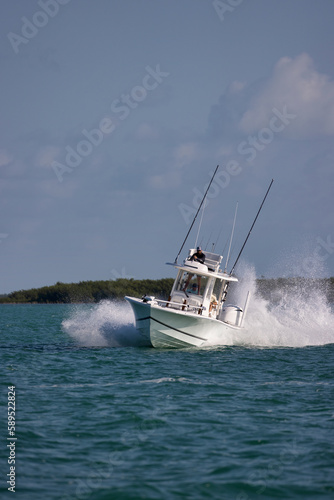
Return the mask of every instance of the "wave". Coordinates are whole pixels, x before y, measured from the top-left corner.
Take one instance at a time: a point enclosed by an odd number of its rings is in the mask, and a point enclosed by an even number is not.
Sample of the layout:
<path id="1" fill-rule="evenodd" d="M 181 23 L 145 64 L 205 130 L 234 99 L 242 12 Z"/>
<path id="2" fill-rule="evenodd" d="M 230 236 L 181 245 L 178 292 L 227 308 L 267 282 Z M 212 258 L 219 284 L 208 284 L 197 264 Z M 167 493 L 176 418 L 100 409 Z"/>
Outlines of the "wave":
<path id="1" fill-rule="evenodd" d="M 105 300 L 88 308 L 81 306 L 75 308 L 70 317 L 62 322 L 62 329 L 74 339 L 84 346 L 111 347 L 140 346 L 145 345 L 139 336 L 135 326 L 134 316 L 130 306 L 126 303 Z"/>
<path id="2" fill-rule="evenodd" d="M 334 316 L 332 308 L 328 302 L 323 282 L 303 279 L 295 280 L 289 285 L 276 290 L 267 298 L 262 297 L 256 287 L 256 275 L 253 267 L 244 263 L 239 270 L 239 286 L 236 292 L 236 303 L 243 304 L 248 289 L 252 293 L 245 321 L 245 328 L 243 333 L 237 336 L 236 343 L 251 346 L 273 347 L 277 346 L 292 347 L 302 347 L 334 343 Z"/>
<path id="3" fill-rule="evenodd" d="M 253 267 L 245 263 L 241 263 L 238 270 L 239 282 L 235 288 L 230 291 L 228 302 L 243 306 L 248 289 L 251 293 L 248 310 L 245 320 L 244 329 L 232 334 L 224 341 L 224 345 L 239 345 L 253 347 L 294 347 L 317 346 L 334 343 L 334 313 L 326 298 L 326 292 L 318 284 L 311 287 L 310 282 L 306 280 L 294 281 L 293 286 L 287 286 L 277 290 L 270 297 L 265 298 L 259 294 L 256 284 L 256 274 Z M 93 306 L 78 306 L 72 311 L 71 316 L 62 323 L 63 330 L 83 346 L 112 347 L 147 346 L 147 342 L 142 339 L 135 327 L 134 315 L 128 303 L 105 300 Z M 221 344 L 221 340 L 217 338 L 210 341 L 210 346 L 216 346 Z"/>

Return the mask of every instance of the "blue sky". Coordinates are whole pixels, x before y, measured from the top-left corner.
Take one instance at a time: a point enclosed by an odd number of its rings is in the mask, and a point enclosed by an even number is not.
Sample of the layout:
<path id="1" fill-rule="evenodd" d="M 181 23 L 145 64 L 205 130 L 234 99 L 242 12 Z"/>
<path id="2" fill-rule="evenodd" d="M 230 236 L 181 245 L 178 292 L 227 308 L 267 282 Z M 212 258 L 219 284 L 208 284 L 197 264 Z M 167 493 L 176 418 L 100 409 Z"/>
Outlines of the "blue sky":
<path id="1" fill-rule="evenodd" d="M 173 269 L 165 266 L 178 252 L 200 198 L 217 164 L 221 167 L 210 193 L 199 240 L 208 249 L 217 241 L 216 250 L 223 251 L 231 231 L 235 207 L 239 203 L 232 258 L 236 257 L 272 177 L 274 184 L 242 257 L 254 267 L 258 276 L 334 276 L 333 188 L 334 184 L 334 98 L 333 33 L 334 3 L 330 0 L 111 0 L 2 0 L 0 21 L 1 101 L 0 128 L 0 254 L 1 270 L 0 293 L 63 282 L 132 277 L 137 279 L 173 276 Z M 196 228 L 185 246 L 190 247 L 196 239 Z"/>

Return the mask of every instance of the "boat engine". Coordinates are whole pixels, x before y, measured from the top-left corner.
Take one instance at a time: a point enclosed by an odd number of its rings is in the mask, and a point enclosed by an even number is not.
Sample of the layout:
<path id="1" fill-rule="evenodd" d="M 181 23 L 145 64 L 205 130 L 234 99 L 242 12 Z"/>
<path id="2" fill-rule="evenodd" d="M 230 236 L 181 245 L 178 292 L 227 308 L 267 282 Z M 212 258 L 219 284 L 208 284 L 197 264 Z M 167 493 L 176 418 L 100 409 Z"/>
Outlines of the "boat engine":
<path id="1" fill-rule="evenodd" d="M 239 306 L 231 305 L 227 305 L 223 307 L 220 317 L 220 320 L 231 325 L 235 326 L 240 327 L 242 322 L 243 310 Z"/>

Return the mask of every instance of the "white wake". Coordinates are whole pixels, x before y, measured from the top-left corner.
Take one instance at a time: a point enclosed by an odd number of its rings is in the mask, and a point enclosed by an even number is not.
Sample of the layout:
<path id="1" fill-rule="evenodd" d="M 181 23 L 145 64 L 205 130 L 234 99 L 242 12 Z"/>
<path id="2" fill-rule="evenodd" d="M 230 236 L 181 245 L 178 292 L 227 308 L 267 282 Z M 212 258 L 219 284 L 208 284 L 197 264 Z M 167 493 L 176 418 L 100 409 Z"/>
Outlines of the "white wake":
<path id="1" fill-rule="evenodd" d="M 101 347 L 106 346 L 116 347 L 127 346 L 141 346 L 142 342 L 135 327 L 135 322 L 133 313 L 129 304 L 125 302 L 120 302 L 105 300 L 92 306 L 84 306 L 86 305 L 75 306 L 69 318 L 62 322 L 62 327 L 64 331 L 81 344 L 85 346 L 97 346 Z"/>
<path id="2" fill-rule="evenodd" d="M 315 287 L 306 286 L 302 280 L 299 284 L 281 289 L 267 298 L 262 298 L 257 290 L 255 269 L 251 266 L 244 264 L 239 267 L 239 282 L 235 288 L 228 297 L 228 303 L 234 303 L 243 307 L 248 290 L 252 293 L 243 330 L 236 333 L 231 333 L 224 341 L 224 345 L 237 345 L 265 347 L 301 347 L 334 343 L 334 313 L 327 301 L 325 291 Z M 69 318 L 62 322 L 63 330 L 82 345 L 87 346 L 143 346 L 143 342 L 135 327 L 135 322 L 132 310 L 128 303 L 105 300 L 92 306 L 74 306 Z M 221 339 L 217 338 L 210 342 L 210 346 L 221 345 Z"/>
<path id="3" fill-rule="evenodd" d="M 331 306 L 327 301 L 325 290 L 310 281 L 298 280 L 292 285 L 277 290 L 268 297 L 264 298 L 259 294 L 256 284 L 256 276 L 254 268 L 244 264 L 239 271 L 239 282 L 233 297 L 238 305 L 243 306 L 248 289 L 251 293 L 248 310 L 245 320 L 245 327 L 242 333 L 235 335 L 232 340 L 232 344 L 269 347 L 279 346 L 294 347 L 301 347 L 311 345 L 322 345 L 334 342 L 334 314 Z"/>

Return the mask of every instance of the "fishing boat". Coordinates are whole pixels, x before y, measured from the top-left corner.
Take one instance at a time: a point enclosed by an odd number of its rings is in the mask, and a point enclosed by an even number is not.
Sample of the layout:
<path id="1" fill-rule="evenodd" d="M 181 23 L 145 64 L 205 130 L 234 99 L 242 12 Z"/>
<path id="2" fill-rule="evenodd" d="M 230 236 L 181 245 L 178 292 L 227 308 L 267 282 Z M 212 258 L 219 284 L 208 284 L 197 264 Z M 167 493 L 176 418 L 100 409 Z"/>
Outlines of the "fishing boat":
<path id="1" fill-rule="evenodd" d="M 195 346 L 199 347 L 209 343 L 214 339 L 219 343 L 225 343 L 232 330 L 240 330 L 243 324 L 248 300 L 243 308 L 235 305 L 225 305 L 228 287 L 231 282 L 238 282 L 237 278 L 221 271 L 219 267 L 223 256 L 213 253 L 205 252 L 205 264 L 191 260 L 197 249 L 190 249 L 187 259 L 180 265 L 174 265 L 178 271 L 168 300 L 161 300 L 151 296 L 145 296 L 140 299 L 132 297 L 125 297 L 133 309 L 136 321 L 136 327 L 143 337 L 150 342 L 153 347 L 166 348 L 175 348 Z"/>
<path id="2" fill-rule="evenodd" d="M 178 259 L 198 214 L 205 199 L 218 167 L 217 167 L 175 261 L 167 264 L 174 266 L 177 272 L 168 300 L 164 300 L 151 296 L 145 295 L 140 298 L 126 296 L 125 299 L 131 304 L 135 317 L 136 327 L 143 340 L 156 348 L 171 348 L 202 347 L 213 344 L 222 345 L 230 344 L 235 335 L 242 332 L 250 296 L 248 291 L 243 306 L 227 303 L 230 284 L 239 282 L 233 274 L 235 268 L 271 187 L 272 181 L 262 202 L 248 235 L 230 272 L 226 272 L 227 258 L 224 270 L 222 268 L 223 255 L 214 252 L 202 251 L 200 247 L 191 248 L 187 256 L 182 263 L 178 264 Z M 233 234 L 235 218 L 230 243 L 230 248 Z"/>

